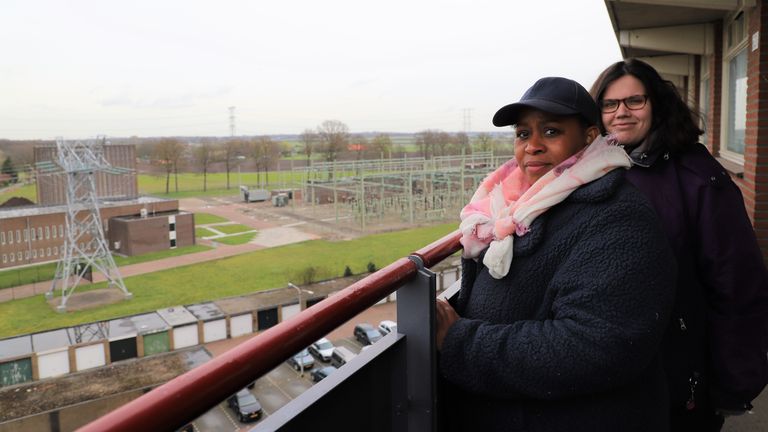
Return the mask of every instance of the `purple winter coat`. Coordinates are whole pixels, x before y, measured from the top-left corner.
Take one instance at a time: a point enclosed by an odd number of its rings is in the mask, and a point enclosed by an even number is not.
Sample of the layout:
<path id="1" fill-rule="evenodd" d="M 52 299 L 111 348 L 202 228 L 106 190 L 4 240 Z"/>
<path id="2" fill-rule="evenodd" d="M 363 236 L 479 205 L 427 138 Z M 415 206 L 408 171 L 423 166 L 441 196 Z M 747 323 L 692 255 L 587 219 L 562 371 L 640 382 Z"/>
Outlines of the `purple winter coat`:
<path id="1" fill-rule="evenodd" d="M 723 168 L 701 144 L 695 144 L 676 154 L 662 149 L 653 154 L 632 155 L 637 164 L 627 173 L 627 179 L 645 194 L 656 210 L 678 262 L 678 274 L 676 298 L 670 326 L 665 336 L 662 349 L 673 411 L 695 408 L 710 409 L 742 409 L 751 407 L 750 403 L 761 391 L 768 381 L 768 274 L 751 224 L 746 212 L 741 192 Z"/>

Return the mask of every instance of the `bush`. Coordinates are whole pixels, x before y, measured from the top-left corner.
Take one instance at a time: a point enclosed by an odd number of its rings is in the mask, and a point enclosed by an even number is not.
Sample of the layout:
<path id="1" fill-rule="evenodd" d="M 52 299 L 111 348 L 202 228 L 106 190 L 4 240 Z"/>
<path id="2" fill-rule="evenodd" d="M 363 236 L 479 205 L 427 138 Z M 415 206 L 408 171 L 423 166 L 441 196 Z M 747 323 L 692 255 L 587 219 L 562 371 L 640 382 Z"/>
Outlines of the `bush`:
<path id="1" fill-rule="evenodd" d="M 343 277 L 348 277 L 353 275 L 353 273 L 349 266 L 345 266 L 344 273 L 343 272 Z"/>
<path id="2" fill-rule="evenodd" d="M 376 265 L 372 262 L 369 262 L 367 265 L 367 271 L 370 273 L 377 271 Z"/>
<path id="3" fill-rule="evenodd" d="M 300 271 L 298 275 L 298 279 L 305 285 L 310 284 L 316 281 L 318 274 L 318 268 L 313 266 L 309 266 Z"/>

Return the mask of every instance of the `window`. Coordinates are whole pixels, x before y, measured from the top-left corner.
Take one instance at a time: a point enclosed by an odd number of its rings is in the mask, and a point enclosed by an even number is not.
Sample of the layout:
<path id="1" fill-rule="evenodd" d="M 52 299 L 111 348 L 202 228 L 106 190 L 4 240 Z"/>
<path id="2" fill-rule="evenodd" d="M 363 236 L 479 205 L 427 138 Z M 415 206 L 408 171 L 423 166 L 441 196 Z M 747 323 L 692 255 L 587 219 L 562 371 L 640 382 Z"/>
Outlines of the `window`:
<path id="1" fill-rule="evenodd" d="M 20 261 L 22 260 L 22 252 L 18 251 L 20 252 L 17 252 L 17 260 Z"/>
<path id="2" fill-rule="evenodd" d="M 12 231 L 8 231 L 8 242 L 9 244 L 13 244 L 14 242 L 13 233 Z"/>
<path id="3" fill-rule="evenodd" d="M 7 263 L 7 254 L 3 254 L 2 257 L 3 262 L 4 264 Z"/>
<path id="4" fill-rule="evenodd" d="M 52 236 L 55 240 L 57 237 L 57 235 L 56 226 L 54 225 L 51 226 L 52 230 Z"/>
<path id="5" fill-rule="evenodd" d="M 16 232 L 16 241 L 17 243 L 21 243 L 21 230 L 17 229 Z"/>
<path id="6" fill-rule="evenodd" d="M 38 237 L 41 241 L 43 238 L 43 236 L 42 227 L 38 227 Z"/>
<path id="7" fill-rule="evenodd" d="M 41 247 L 39 250 L 39 255 L 41 258 L 44 257 L 44 251 Z"/>
<path id="8" fill-rule="evenodd" d="M 727 19 L 724 28 L 723 81 L 723 96 L 722 100 L 725 105 L 722 110 L 721 155 L 738 163 L 743 163 L 746 129 L 747 91 L 747 75 L 748 37 L 746 12 L 740 11 Z"/>
<path id="9" fill-rule="evenodd" d="M 15 254 L 11 253 L 10 256 L 10 261 L 11 263 L 15 262 Z"/>
<path id="10" fill-rule="evenodd" d="M 170 248 L 176 248 L 176 239 L 171 239 L 170 242 Z"/>
<path id="11" fill-rule="evenodd" d="M 47 225 L 45 228 L 45 237 L 46 239 L 50 239 L 50 229 Z"/>
<path id="12" fill-rule="evenodd" d="M 60 224 L 58 227 L 59 237 L 64 237 L 63 229 L 63 225 Z"/>
<path id="13" fill-rule="evenodd" d="M 59 248 L 57 247 L 53 247 L 53 253 L 56 257 L 58 254 Z"/>
<path id="14" fill-rule="evenodd" d="M 38 250 L 34 249 L 32 251 L 32 259 L 37 258 L 37 251 Z M 29 258 L 29 253 L 27 250 L 26 257 L 28 260 Z"/>
<path id="15" fill-rule="evenodd" d="M 5 236 L 5 232 L 3 231 L 4 232 L 0 232 L 0 244 L 4 244 L 6 243 Z"/>
<path id="16" fill-rule="evenodd" d="M 49 247 L 47 247 L 46 252 L 46 256 L 49 257 L 51 256 L 51 248 Z"/>
<path id="17" fill-rule="evenodd" d="M 25 242 L 29 241 L 29 229 L 25 228 L 23 231 L 24 240 Z"/>
<path id="18" fill-rule="evenodd" d="M 31 240 L 34 241 L 36 240 L 36 232 L 35 228 L 33 228 L 29 231 L 31 231 Z"/>

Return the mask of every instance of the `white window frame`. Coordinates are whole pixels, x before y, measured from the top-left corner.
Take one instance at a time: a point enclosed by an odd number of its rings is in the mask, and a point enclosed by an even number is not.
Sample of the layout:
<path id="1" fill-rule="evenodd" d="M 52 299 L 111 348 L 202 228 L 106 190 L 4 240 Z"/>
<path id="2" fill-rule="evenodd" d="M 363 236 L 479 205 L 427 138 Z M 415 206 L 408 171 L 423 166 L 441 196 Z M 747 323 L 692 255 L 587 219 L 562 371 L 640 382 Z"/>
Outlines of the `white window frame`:
<path id="1" fill-rule="evenodd" d="M 22 230 L 18 229 L 16 231 L 16 242 L 20 244 L 21 242 L 21 231 Z"/>
<path id="2" fill-rule="evenodd" d="M 748 46 L 750 38 L 748 25 L 749 19 L 748 12 L 742 8 L 728 15 L 724 21 L 723 30 L 723 53 L 721 67 L 722 72 L 721 87 L 721 111 L 719 156 L 727 160 L 740 165 L 744 165 L 744 155 L 733 151 L 728 148 L 729 138 L 728 132 L 730 119 L 729 114 L 730 109 L 729 105 L 730 93 L 730 62 L 745 50 L 748 57 L 749 55 Z M 743 23 L 744 27 L 742 40 L 737 41 L 730 46 L 728 45 L 729 33 L 732 28 L 732 24 L 740 14 L 743 18 Z"/>
<path id="3" fill-rule="evenodd" d="M 0 231 L 0 244 L 3 244 L 3 246 L 6 242 L 6 238 L 5 233 L 4 231 Z"/>
<path id="4" fill-rule="evenodd" d="M 11 246 L 14 242 L 13 232 L 14 231 L 10 230 L 8 232 L 8 244 L 11 244 Z"/>
<path id="5" fill-rule="evenodd" d="M 701 142 L 707 146 L 710 135 L 710 125 L 708 121 L 712 108 L 712 95 L 710 91 L 711 79 L 710 62 L 712 55 L 705 55 L 701 57 L 700 73 L 699 106 L 699 112 L 701 116 L 699 127 L 704 131 L 700 138 Z"/>

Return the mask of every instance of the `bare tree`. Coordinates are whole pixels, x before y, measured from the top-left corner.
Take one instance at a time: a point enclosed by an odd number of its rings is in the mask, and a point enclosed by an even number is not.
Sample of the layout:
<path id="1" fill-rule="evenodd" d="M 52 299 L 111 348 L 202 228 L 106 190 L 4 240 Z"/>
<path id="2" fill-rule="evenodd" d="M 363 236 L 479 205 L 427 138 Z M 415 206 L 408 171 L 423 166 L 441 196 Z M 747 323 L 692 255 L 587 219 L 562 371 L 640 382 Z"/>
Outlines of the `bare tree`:
<path id="1" fill-rule="evenodd" d="M 391 158 L 392 148 L 392 141 L 389 135 L 384 133 L 378 133 L 372 140 L 372 146 L 374 150 L 378 153 L 379 157 L 385 158 L 383 157 Z"/>
<path id="2" fill-rule="evenodd" d="M 421 155 L 425 158 L 429 158 L 436 154 L 439 143 L 442 135 L 448 135 L 443 132 L 436 130 L 425 130 L 416 134 L 416 144 L 419 148 Z"/>
<path id="3" fill-rule="evenodd" d="M 166 188 L 165 193 L 169 194 L 170 178 L 171 173 L 175 173 L 175 188 L 178 193 L 178 165 L 184 150 L 184 145 L 177 138 L 162 138 L 155 147 L 155 160 L 164 167 L 166 175 Z"/>
<path id="4" fill-rule="evenodd" d="M 273 166 L 275 161 L 279 159 L 280 151 L 280 143 L 273 141 L 269 136 L 261 136 L 252 141 L 251 146 L 251 153 L 256 163 L 257 177 L 257 182 L 260 182 L 260 172 L 263 170 L 265 174 L 265 181 L 267 185 L 269 184 L 268 173 Z"/>
<path id="5" fill-rule="evenodd" d="M 351 150 L 355 152 L 356 157 L 357 161 L 362 159 L 369 145 L 366 137 L 361 134 L 357 134 L 359 135 L 354 135 L 351 139 L 351 143 L 349 147 Z"/>
<path id="6" fill-rule="evenodd" d="M 203 141 L 199 146 L 195 148 L 194 154 L 196 162 L 201 169 L 203 173 L 204 181 L 204 191 L 207 191 L 207 174 L 211 163 L 212 163 L 214 154 L 210 143 L 207 141 Z"/>
<path id="7" fill-rule="evenodd" d="M 458 132 L 455 136 L 453 140 L 454 149 L 454 153 L 459 154 L 463 152 L 467 154 L 471 154 L 471 149 L 469 145 L 470 141 L 468 135 L 464 132 Z"/>
<path id="8" fill-rule="evenodd" d="M 338 155 L 345 149 L 349 140 L 349 129 L 347 125 L 340 121 L 336 120 L 326 120 L 318 127 L 318 131 L 322 144 L 321 150 L 325 155 L 326 161 L 332 162 L 336 160 Z"/>
<path id="9" fill-rule="evenodd" d="M 220 150 L 220 159 L 225 162 L 226 178 L 226 188 L 230 190 L 230 174 L 236 160 L 236 158 L 243 147 L 243 143 L 239 140 L 232 138 L 222 142 Z"/>
<path id="10" fill-rule="evenodd" d="M 481 133 L 476 136 L 475 140 L 475 144 L 479 151 L 493 151 L 496 143 L 494 138 L 490 134 L 486 133 Z"/>
<path id="11" fill-rule="evenodd" d="M 304 152 L 307 157 L 307 163 L 309 164 L 313 151 L 317 145 L 319 140 L 319 136 L 314 130 L 310 129 L 305 129 L 301 135 L 300 134 L 300 139 L 304 146 Z"/>

